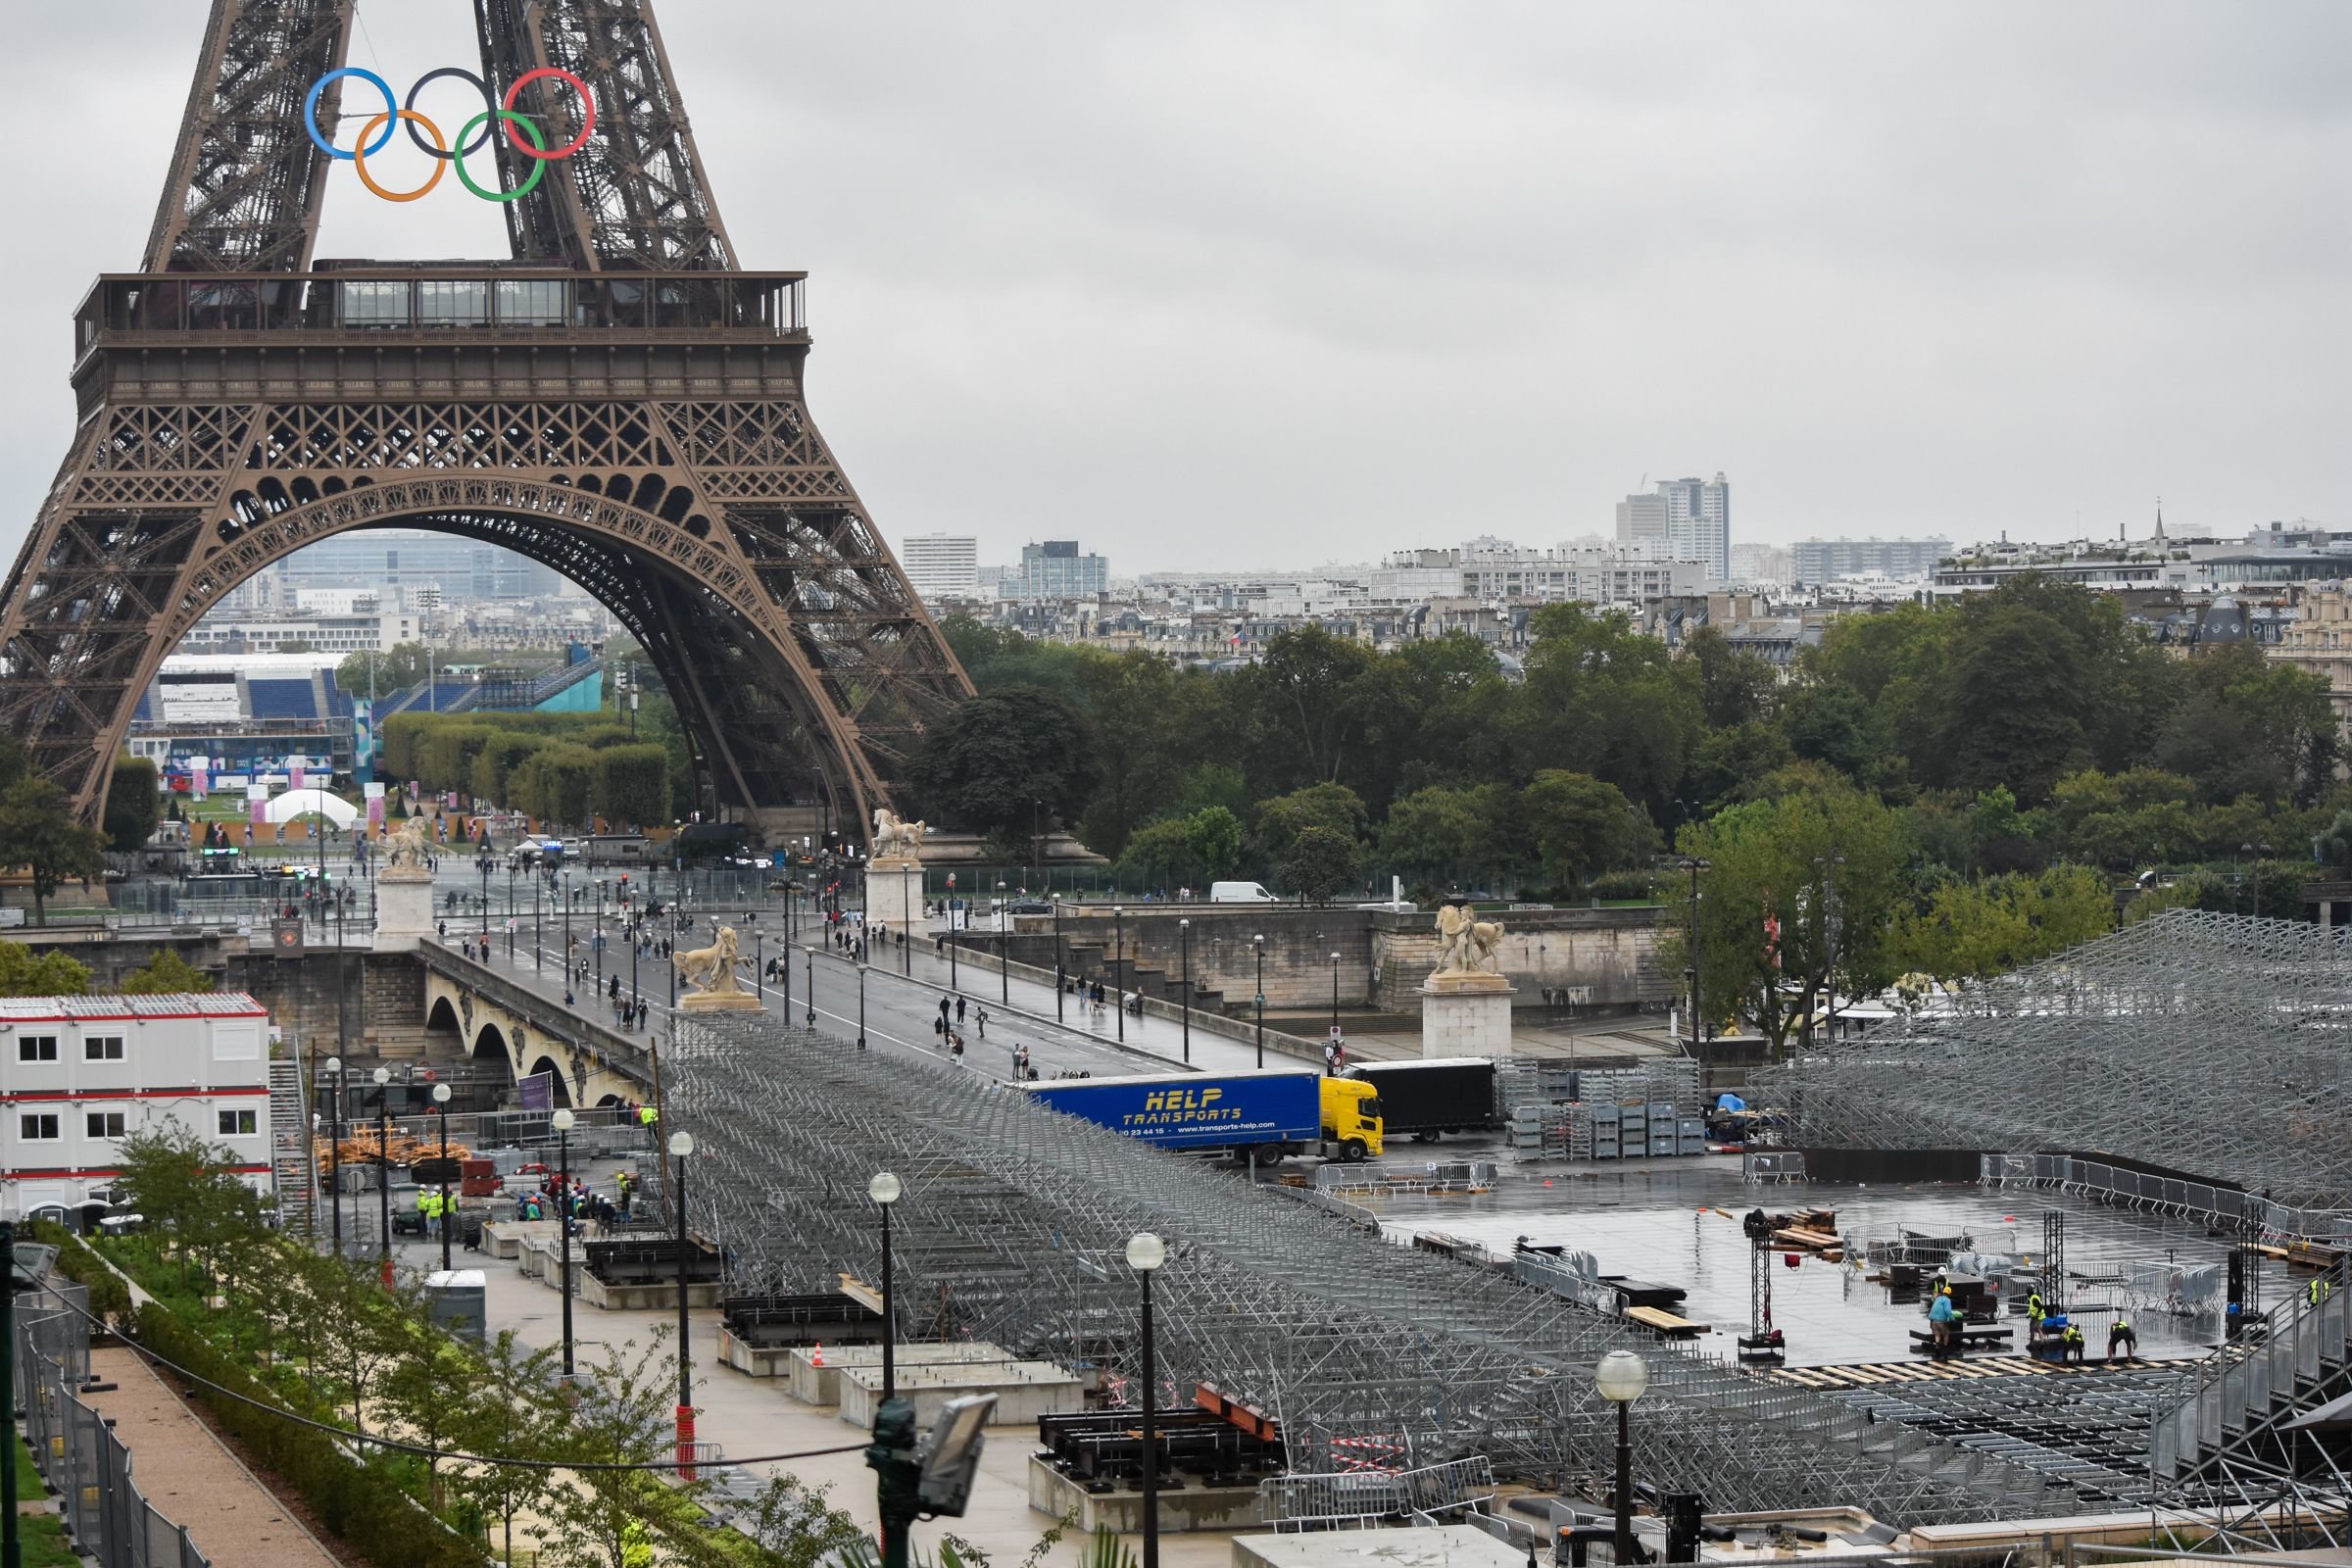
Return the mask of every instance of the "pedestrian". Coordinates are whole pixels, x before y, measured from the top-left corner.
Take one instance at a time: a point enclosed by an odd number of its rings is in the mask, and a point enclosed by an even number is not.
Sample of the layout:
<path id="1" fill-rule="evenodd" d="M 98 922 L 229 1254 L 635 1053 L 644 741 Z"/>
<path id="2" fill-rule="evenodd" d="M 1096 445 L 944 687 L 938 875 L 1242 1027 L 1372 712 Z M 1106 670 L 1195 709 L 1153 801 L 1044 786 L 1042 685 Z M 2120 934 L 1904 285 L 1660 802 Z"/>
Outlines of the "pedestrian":
<path id="1" fill-rule="evenodd" d="M 989 1016 L 983 1004 L 975 1009 L 975 1015 L 978 1037 L 985 1041 L 985 1032 Z"/>
<path id="2" fill-rule="evenodd" d="M 957 1032 L 951 1031 L 949 1035 L 950 1051 L 959 1066 L 964 1051 L 964 1041 L 962 1035 Z"/>
<path id="3" fill-rule="evenodd" d="M 1339 1048 L 1338 1038 L 1334 1036 L 1326 1041 L 1324 1047 L 1325 1076 L 1336 1076 Z"/>
<path id="4" fill-rule="evenodd" d="M 638 1029 L 642 1032 L 647 1022 L 650 1011 L 650 1006 L 648 1001 L 641 997 L 637 1002 L 635 1009 L 635 1016 Z"/>
<path id="5" fill-rule="evenodd" d="M 966 1000 L 959 995 L 955 1001 L 955 1011 L 956 1021 L 959 1024 L 965 1021 L 966 1007 Z"/>
<path id="6" fill-rule="evenodd" d="M 939 1002 L 939 1011 L 941 1024 L 943 1031 L 949 1019 L 951 1010 L 951 1000 L 944 995 Z"/>

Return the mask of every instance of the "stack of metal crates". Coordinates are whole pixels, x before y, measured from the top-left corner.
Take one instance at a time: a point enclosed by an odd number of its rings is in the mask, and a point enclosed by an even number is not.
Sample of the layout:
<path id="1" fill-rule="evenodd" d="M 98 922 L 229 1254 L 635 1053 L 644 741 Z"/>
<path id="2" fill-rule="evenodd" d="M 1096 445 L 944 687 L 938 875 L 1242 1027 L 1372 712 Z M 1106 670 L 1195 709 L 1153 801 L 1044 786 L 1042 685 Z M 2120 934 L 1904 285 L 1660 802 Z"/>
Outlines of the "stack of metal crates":
<path id="1" fill-rule="evenodd" d="M 1496 1102 L 1505 1118 L 1508 1145 L 1520 1157 L 1575 1160 L 1636 1158 L 1704 1153 L 1707 1145 L 1695 1063 L 1686 1058 L 1662 1058 L 1633 1067 L 1594 1070 L 1577 1069 L 1557 1059 L 1510 1057 L 1496 1061 Z"/>

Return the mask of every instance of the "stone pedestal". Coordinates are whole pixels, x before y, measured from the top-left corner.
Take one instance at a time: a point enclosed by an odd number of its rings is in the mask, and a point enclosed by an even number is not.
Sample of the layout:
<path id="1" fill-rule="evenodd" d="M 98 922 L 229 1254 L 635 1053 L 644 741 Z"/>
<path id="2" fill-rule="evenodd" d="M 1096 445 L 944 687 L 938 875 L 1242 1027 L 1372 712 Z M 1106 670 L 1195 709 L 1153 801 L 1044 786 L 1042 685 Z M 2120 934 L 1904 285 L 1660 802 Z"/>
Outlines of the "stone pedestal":
<path id="1" fill-rule="evenodd" d="M 1423 1012 L 1423 1058 L 1498 1057 L 1512 1054 L 1512 1001 L 1516 993 L 1503 976 L 1492 974 L 1449 974 L 1431 977 L 1420 989 Z"/>
<path id="2" fill-rule="evenodd" d="M 922 930 L 924 898 L 921 860 L 904 857 L 882 857 L 869 861 L 866 882 L 866 923 L 914 934 Z"/>
<path id="3" fill-rule="evenodd" d="M 699 1012 L 743 1011 L 754 1012 L 762 1010 L 762 1004 L 755 992 L 734 989 L 714 992 L 693 991 L 680 996 L 679 1006 L 681 1010 Z"/>
<path id="4" fill-rule="evenodd" d="M 434 934 L 434 895 L 432 875 L 428 870 L 406 867 L 378 872 L 375 878 L 376 922 L 373 945 L 378 952 L 413 951 Z"/>

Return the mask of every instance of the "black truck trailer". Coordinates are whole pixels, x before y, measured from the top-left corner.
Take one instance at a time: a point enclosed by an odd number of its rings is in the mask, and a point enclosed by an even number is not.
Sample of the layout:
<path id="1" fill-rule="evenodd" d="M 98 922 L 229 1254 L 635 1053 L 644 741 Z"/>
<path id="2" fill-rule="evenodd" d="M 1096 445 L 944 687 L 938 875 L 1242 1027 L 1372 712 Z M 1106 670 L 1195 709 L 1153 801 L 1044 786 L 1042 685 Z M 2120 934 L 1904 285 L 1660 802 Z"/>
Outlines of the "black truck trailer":
<path id="1" fill-rule="evenodd" d="M 1373 1083 L 1381 1102 L 1387 1138 L 1392 1141 L 1408 1137 L 1418 1142 L 1435 1142 L 1444 1134 L 1490 1131 L 1500 1124 L 1494 1101 L 1494 1063 L 1487 1058 L 1439 1058 L 1360 1062 L 1350 1067 L 1348 1075 Z"/>

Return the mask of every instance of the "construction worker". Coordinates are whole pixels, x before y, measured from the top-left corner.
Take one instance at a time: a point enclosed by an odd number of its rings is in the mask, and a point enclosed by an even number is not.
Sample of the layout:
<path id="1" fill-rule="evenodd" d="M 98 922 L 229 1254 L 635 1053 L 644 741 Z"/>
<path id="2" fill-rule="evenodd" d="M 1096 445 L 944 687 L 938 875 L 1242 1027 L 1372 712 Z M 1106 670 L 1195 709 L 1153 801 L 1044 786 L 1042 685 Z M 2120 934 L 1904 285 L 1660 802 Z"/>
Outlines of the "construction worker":
<path id="1" fill-rule="evenodd" d="M 2029 1295 L 2026 1305 L 2026 1312 L 2029 1322 L 2029 1338 L 2039 1332 L 2041 1323 L 2046 1314 L 2043 1300 L 2037 1289 Z"/>
<path id="2" fill-rule="evenodd" d="M 2307 1300 L 2310 1305 L 2316 1306 L 2328 1298 L 2332 1291 L 2332 1283 L 2324 1276 L 2312 1278 L 2307 1287 Z"/>
<path id="3" fill-rule="evenodd" d="M 2136 1336 L 2127 1316 L 2120 1314 L 2110 1324 L 2108 1335 L 2107 1361 L 2115 1361 L 2119 1344 L 2124 1348 L 2127 1360 L 2136 1354 Z"/>
<path id="4" fill-rule="evenodd" d="M 419 1235 L 432 1235 L 432 1223 L 436 1213 L 438 1200 L 437 1194 L 429 1189 L 421 1189 L 417 1195 L 416 1205 L 419 1217 Z"/>
<path id="5" fill-rule="evenodd" d="M 638 1116 L 641 1127 L 646 1131 L 649 1141 L 649 1147 L 659 1150 L 659 1137 L 658 1130 L 659 1112 L 652 1103 L 640 1104 Z"/>
<path id="6" fill-rule="evenodd" d="M 2080 1326 L 2070 1322 L 2064 1333 L 2064 1343 L 2063 1359 L 2077 1365 L 2082 1364 L 2085 1353 L 2085 1338 Z"/>

